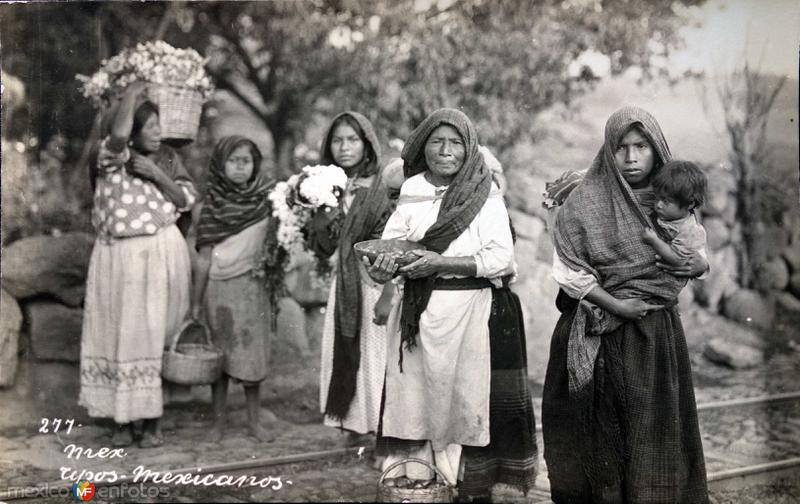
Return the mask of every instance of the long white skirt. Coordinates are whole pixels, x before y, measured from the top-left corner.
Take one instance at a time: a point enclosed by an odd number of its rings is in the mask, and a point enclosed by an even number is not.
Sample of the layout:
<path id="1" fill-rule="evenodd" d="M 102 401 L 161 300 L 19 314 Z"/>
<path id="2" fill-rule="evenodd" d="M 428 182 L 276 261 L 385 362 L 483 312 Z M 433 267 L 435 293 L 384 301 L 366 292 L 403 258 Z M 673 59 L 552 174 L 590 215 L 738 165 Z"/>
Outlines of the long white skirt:
<path id="1" fill-rule="evenodd" d="M 479 290 L 434 290 L 426 309 L 421 315 L 417 346 L 411 351 L 403 350 L 402 373 L 398 365 L 400 341 L 399 312 L 400 302 L 394 306 L 387 330 L 388 342 L 386 381 L 386 399 L 383 420 L 383 435 L 408 440 L 430 440 L 433 452 L 443 452 L 453 445 L 486 446 L 489 442 L 489 401 L 491 374 L 490 346 L 488 324 L 493 293 L 488 288 Z"/>
<path id="2" fill-rule="evenodd" d="M 121 239 L 108 244 L 96 240 L 90 261 L 87 282 L 81 346 L 81 384 L 79 404 L 87 408 L 90 416 L 110 418 L 121 425 L 138 419 L 159 418 L 163 412 L 161 373 L 162 356 L 167 336 L 171 337 L 187 314 L 191 276 L 190 256 L 185 240 L 175 225 L 160 230 L 156 235 Z"/>
<path id="3" fill-rule="evenodd" d="M 380 296 L 383 286 L 371 281 L 362 269 L 361 281 L 362 293 L 360 347 L 360 363 L 356 379 L 356 390 L 347 415 L 341 422 L 325 415 L 324 424 L 333 427 L 339 427 L 362 434 L 377 431 L 378 427 L 386 366 L 386 343 L 384 327 L 375 325 L 372 321 L 374 316 L 374 307 Z M 330 384 L 333 364 L 335 296 L 336 275 L 333 277 L 326 312 L 321 349 L 320 390 L 320 411 L 324 413 Z"/>

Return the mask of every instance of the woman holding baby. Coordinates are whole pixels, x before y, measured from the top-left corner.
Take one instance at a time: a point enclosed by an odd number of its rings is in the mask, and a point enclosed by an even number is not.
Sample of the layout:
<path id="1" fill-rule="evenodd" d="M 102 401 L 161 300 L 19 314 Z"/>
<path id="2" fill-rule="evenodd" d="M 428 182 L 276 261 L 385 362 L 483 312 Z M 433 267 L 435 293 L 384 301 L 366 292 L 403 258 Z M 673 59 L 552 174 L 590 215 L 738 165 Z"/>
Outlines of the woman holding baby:
<path id="1" fill-rule="evenodd" d="M 663 213 L 663 196 L 653 190 L 653 181 L 672 157 L 657 121 L 644 110 L 628 106 L 611 115 L 605 127 L 605 141 L 589 170 L 563 203 L 555 223 L 553 275 L 562 289 L 556 302 L 562 314 L 553 335 L 543 394 L 543 432 L 552 499 L 556 503 L 708 503 L 705 466 L 692 381 L 690 360 L 676 300 L 688 277 L 696 277 L 708 269 L 703 253 L 687 250 L 685 260 L 676 265 L 656 263 L 653 235 L 669 238 Z"/>

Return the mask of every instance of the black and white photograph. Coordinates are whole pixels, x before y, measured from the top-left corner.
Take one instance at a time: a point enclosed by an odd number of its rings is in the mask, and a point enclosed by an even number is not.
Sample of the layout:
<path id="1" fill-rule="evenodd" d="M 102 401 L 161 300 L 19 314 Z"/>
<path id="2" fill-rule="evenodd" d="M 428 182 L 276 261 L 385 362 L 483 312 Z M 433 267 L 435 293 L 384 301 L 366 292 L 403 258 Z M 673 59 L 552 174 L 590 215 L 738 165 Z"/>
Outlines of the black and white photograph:
<path id="1" fill-rule="evenodd" d="M 796 504 L 800 497 L 800 8 L 793 0 L 438 0 L 52 1 L 0 2 L 0 174 L 0 503 L 491 502 L 521 504 Z"/>

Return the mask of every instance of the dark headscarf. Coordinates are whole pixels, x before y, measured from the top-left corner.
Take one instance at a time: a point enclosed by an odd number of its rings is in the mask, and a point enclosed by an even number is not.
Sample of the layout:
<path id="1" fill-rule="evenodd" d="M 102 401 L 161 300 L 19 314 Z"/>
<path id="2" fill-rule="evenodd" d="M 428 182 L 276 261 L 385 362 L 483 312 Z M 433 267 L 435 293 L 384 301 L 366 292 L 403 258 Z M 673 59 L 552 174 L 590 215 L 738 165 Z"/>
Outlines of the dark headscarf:
<path id="1" fill-rule="evenodd" d="M 345 417 L 355 394 L 357 373 L 360 363 L 360 342 L 362 299 L 360 268 L 358 256 L 353 250 L 353 245 L 361 241 L 379 238 L 391 212 L 391 206 L 387 191 L 379 174 L 381 148 L 373 126 L 366 117 L 356 112 L 349 111 L 338 115 L 334 118 L 325 136 L 321 149 L 321 164 L 334 164 L 330 143 L 335 127 L 347 116 L 358 125 L 357 131 L 364 144 L 364 156 L 359 164 L 349 170 L 349 177 L 375 177 L 369 187 L 357 188 L 351 205 L 343 220 L 336 245 L 339 255 L 336 279 L 336 297 L 334 318 L 335 326 L 333 366 L 325 412 L 331 417 L 340 419 Z M 328 253 L 333 253 L 333 248 L 329 247 Z"/>
<path id="2" fill-rule="evenodd" d="M 349 177 L 369 177 L 378 173 L 380 165 L 381 148 L 377 135 L 371 122 L 362 114 L 352 111 L 346 111 L 334 117 L 324 137 L 320 152 L 322 165 L 336 165 L 332 151 L 331 142 L 334 131 L 341 124 L 349 125 L 354 128 L 364 144 L 364 151 L 362 159 L 355 166 L 345 169 Z"/>
<path id="3" fill-rule="evenodd" d="M 217 144 L 210 162 L 205 200 L 198 223 L 196 247 L 212 246 L 262 220 L 270 214 L 271 206 L 266 194 L 272 185 L 268 182 L 260 168 L 262 156 L 254 142 L 242 136 L 235 135 L 222 138 Z M 252 176 L 246 185 L 239 186 L 231 182 L 225 175 L 225 163 L 234 150 L 243 145 L 249 146 L 253 157 L 254 166 Z"/>
<path id="4" fill-rule="evenodd" d="M 439 126 L 446 125 L 454 127 L 465 142 L 465 157 L 463 165 L 451 182 L 444 196 L 436 221 L 427 231 L 419 242 L 428 249 L 441 254 L 446 250 L 450 243 L 465 231 L 484 205 L 490 192 L 492 183 L 491 172 L 486 166 L 478 147 L 477 133 L 470 119 L 463 113 L 457 110 L 444 108 L 431 113 L 411 134 L 402 151 L 406 178 L 428 170 L 425 158 L 425 145 L 431 133 Z M 416 346 L 416 335 L 419 330 L 419 320 L 429 301 L 433 288 L 435 276 L 417 279 L 407 279 L 405 283 L 401 319 L 402 341 L 406 348 L 410 349 Z"/>

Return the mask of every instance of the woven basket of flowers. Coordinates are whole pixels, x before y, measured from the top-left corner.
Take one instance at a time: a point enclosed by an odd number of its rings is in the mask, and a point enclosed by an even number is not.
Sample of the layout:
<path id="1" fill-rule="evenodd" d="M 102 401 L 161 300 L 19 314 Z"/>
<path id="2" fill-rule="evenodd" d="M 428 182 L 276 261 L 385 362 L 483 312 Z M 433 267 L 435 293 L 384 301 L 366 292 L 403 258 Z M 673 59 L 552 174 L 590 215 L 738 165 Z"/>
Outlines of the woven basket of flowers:
<path id="1" fill-rule="evenodd" d="M 147 97 L 159 107 L 159 116 L 162 139 L 195 140 L 199 126 L 203 104 L 213 93 L 214 88 L 205 70 L 205 60 L 193 49 L 174 48 L 162 40 L 137 44 L 136 48 L 126 48 L 114 57 L 102 61 L 100 69 L 91 76 L 77 75 L 84 96 L 91 99 L 97 108 L 108 105 L 121 95 L 129 84 L 135 81 L 147 81 Z"/>

